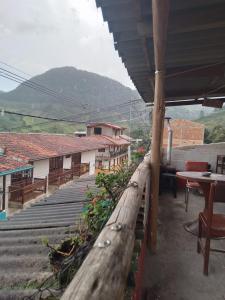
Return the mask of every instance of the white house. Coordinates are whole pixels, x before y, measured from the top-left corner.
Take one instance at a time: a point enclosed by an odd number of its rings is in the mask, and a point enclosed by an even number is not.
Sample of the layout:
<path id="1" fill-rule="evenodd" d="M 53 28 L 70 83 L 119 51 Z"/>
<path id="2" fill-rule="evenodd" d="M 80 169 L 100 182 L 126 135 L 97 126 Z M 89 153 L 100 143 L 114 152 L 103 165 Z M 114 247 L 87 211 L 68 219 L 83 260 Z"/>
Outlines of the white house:
<path id="1" fill-rule="evenodd" d="M 105 148 L 98 148 L 96 151 L 96 168 L 99 169 L 111 170 L 112 169 L 126 161 L 128 161 L 128 152 L 130 144 L 129 137 L 124 134 L 125 128 L 109 123 L 93 123 L 87 125 L 87 138 L 92 139 L 93 142 L 102 144 Z"/>

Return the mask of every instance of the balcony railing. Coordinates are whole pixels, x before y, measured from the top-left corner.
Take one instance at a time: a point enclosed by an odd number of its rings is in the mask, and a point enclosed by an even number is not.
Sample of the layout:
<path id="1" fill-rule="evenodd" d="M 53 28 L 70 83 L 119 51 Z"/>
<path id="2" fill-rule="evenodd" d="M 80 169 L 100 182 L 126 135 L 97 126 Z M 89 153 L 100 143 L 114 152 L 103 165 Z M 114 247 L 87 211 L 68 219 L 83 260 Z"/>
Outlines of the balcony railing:
<path id="1" fill-rule="evenodd" d="M 47 179 L 41 179 L 35 178 L 33 183 L 26 185 L 25 186 L 24 181 L 22 185 L 20 182 L 19 182 L 12 184 L 14 185 L 9 186 L 9 191 L 10 195 L 9 200 L 13 202 L 19 203 L 23 205 L 26 202 L 44 193 L 46 193 L 47 187 Z"/>
<path id="2" fill-rule="evenodd" d="M 128 154 L 128 152 L 125 148 L 125 150 L 117 151 L 111 151 L 108 153 L 103 153 L 96 155 L 96 159 L 98 160 L 102 160 L 107 159 L 105 160 L 112 158 L 125 154 Z"/>
<path id="3" fill-rule="evenodd" d="M 48 181 L 50 185 L 57 185 L 59 186 L 73 180 L 74 176 L 80 176 L 85 174 L 89 172 L 89 164 L 87 163 L 81 163 L 83 164 L 76 165 L 71 169 L 66 170 L 64 169 L 55 170 L 54 172 L 50 172 L 48 177 Z"/>
<path id="4" fill-rule="evenodd" d="M 113 213 L 105 226 L 99 235 L 93 247 L 63 295 L 62 300 L 75 299 L 84 300 L 123 299 L 126 288 L 128 274 L 130 270 L 135 241 L 139 240 L 141 244 L 141 249 L 139 253 L 138 268 L 136 275 L 136 287 L 134 291 L 134 298 L 137 300 L 140 283 L 142 278 L 144 263 L 144 256 L 147 245 L 147 234 L 149 226 L 149 206 L 148 206 L 150 195 L 150 156 L 146 156 L 144 160 L 135 171 L 126 189 L 120 199 Z"/>
<path id="5" fill-rule="evenodd" d="M 127 149 L 123 149 L 119 151 L 110 151 L 110 156 L 112 157 L 116 157 L 121 155 L 129 153 L 128 152 L 128 150 Z"/>

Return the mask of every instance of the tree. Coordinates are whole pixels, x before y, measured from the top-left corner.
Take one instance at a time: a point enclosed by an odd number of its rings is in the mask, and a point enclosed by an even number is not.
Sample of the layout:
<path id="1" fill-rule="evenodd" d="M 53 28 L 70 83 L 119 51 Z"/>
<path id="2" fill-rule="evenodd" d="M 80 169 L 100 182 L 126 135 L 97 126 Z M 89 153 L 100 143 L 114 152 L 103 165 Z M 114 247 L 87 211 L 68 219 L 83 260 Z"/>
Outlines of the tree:
<path id="1" fill-rule="evenodd" d="M 207 129 L 205 130 L 205 134 L 204 139 L 205 143 L 214 143 L 225 142 L 225 128 L 219 124 L 212 129 L 211 130 Z"/>

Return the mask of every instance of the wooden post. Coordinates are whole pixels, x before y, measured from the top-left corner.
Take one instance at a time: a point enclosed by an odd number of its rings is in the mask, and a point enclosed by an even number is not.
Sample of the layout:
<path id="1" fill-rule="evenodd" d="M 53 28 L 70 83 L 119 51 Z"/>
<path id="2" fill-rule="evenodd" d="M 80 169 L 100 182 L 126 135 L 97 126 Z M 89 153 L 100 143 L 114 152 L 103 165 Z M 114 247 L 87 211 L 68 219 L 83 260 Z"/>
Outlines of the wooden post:
<path id="1" fill-rule="evenodd" d="M 169 9 L 169 0 L 152 0 L 153 28 L 154 53 L 155 59 L 155 85 L 154 102 L 153 117 L 152 132 L 151 155 L 151 170 L 152 174 L 151 179 L 151 207 L 150 222 L 151 234 L 150 239 L 152 252 L 155 253 L 157 245 L 157 228 L 158 208 L 159 186 L 160 165 L 161 157 L 161 138 L 163 127 L 163 121 L 165 113 L 165 67 L 165 54 L 166 44 L 167 28 Z"/>
<path id="2" fill-rule="evenodd" d="M 6 175 L 4 175 L 3 178 L 3 187 L 2 202 L 3 200 L 2 206 L 2 210 L 8 209 L 8 207 L 6 207 Z"/>

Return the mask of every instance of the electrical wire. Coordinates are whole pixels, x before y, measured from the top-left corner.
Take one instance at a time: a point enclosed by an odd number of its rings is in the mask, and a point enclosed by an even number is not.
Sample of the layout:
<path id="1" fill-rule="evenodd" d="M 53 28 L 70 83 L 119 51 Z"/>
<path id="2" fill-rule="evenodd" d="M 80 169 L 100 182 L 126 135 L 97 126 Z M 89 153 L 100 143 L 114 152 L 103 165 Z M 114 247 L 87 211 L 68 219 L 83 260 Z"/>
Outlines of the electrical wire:
<path id="1" fill-rule="evenodd" d="M 24 85 L 26 84 L 28 86 L 32 88 L 32 87 L 36 89 L 40 89 L 40 91 L 47 94 L 60 100 L 63 97 L 64 100 L 66 100 L 71 103 L 74 104 L 74 98 L 66 96 L 65 95 L 58 92 L 43 85 L 38 83 L 35 81 L 17 74 L 15 73 L 0 67 L 1 72 L 0 74 L 3 78 L 4 76 L 2 75 L 9 76 L 12 78 L 7 78 L 13 81 L 15 80 L 18 83 L 20 83 Z M 81 107 L 84 109 L 86 109 L 86 104 L 80 104 L 80 108 Z"/>

